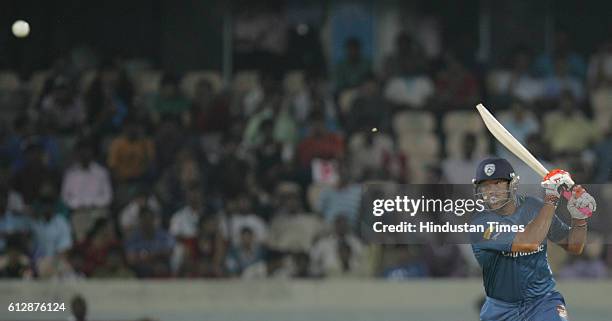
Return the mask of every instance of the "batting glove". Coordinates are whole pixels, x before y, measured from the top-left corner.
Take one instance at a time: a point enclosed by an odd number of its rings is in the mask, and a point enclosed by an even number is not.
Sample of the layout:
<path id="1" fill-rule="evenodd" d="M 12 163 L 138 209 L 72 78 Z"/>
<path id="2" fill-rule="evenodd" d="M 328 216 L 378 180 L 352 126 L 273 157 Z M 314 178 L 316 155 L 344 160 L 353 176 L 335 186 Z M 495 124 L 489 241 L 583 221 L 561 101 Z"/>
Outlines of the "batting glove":
<path id="1" fill-rule="evenodd" d="M 575 184 L 568 172 L 560 169 L 554 169 L 549 172 L 542 180 L 541 185 L 545 192 L 544 202 L 556 205 L 561 196 L 562 189 L 568 190 Z"/>
<path id="2" fill-rule="evenodd" d="M 572 218 L 577 219 L 585 219 L 591 217 L 593 213 L 596 209 L 596 201 L 581 185 L 577 185 L 572 189 L 571 196 L 568 201 L 567 208 Z"/>

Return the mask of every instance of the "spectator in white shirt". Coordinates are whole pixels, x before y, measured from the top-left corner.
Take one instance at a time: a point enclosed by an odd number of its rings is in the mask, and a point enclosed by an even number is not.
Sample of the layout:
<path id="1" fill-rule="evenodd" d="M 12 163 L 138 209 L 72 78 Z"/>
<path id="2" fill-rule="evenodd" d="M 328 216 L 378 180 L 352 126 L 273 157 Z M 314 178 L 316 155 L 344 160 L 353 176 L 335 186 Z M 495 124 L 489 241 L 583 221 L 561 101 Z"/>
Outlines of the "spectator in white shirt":
<path id="1" fill-rule="evenodd" d="M 462 143 L 462 148 L 461 155 L 457 155 L 460 157 L 450 157 L 444 160 L 441 165 L 444 179 L 451 184 L 470 184 L 473 177 L 473 173 L 470 169 L 475 167 L 479 161 L 475 156 L 477 137 L 471 133 L 466 133 Z"/>
<path id="2" fill-rule="evenodd" d="M 511 66 L 503 69 L 492 72 L 490 76 L 491 80 L 489 89 L 492 95 L 507 101 L 512 97 L 516 97 L 528 103 L 534 102 L 542 97 L 544 88 L 541 80 L 532 76 L 529 71 L 532 60 L 531 52 L 528 48 L 518 47 L 513 54 Z"/>
<path id="3" fill-rule="evenodd" d="M 128 235 L 134 231 L 139 225 L 139 214 L 142 208 L 148 208 L 154 214 L 156 227 L 161 225 L 161 206 L 155 194 L 153 193 L 147 188 L 142 187 L 137 192 L 133 199 L 122 209 L 119 215 L 119 222 L 123 235 Z"/>
<path id="4" fill-rule="evenodd" d="M 268 235 L 268 227 L 262 218 L 251 212 L 252 208 L 251 201 L 248 194 L 244 194 L 232 200 L 228 201 L 226 208 L 228 214 L 223 216 L 221 220 L 221 228 L 227 238 L 231 240 L 231 245 L 237 245 L 240 241 L 240 235 L 243 228 L 248 227 L 253 231 L 255 241 L 260 242 L 266 242 Z"/>
<path id="5" fill-rule="evenodd" d="M 83 239 L 86 233 L 97 219 L 108 215 L 108 207 L 112 198 L 112 190 L 109 172 L 102 166 L 93 160 L 93 153 L 91 145 L 89 141 L 83 140 L 76 144 L 76 161 L 66 172 L 63 179 L 62 188 L 62 198 L 72 211 L 72 216 L 71 218 L 77 242 Z"/>
<path id="6" fill-rule="evenodd" d="M 336 217 L 334 221 L 334 230 L 331 235 L 322 238 L 314 244 L 310 254 L 311 264 L 311 271 L 313 275 L 330 276 L 339 276 L 360 275 L 365 274 L 364 253 L 364 247 L 361 241 L 352 233 L 346 216 L 341 215 Z"/>
<path id="7" fill-rule="evenodd" d="M 268 242 L 269 247 L 278 250 L 290 252 L 306 252 L 310 250 L 314 241 L 322 232 L 325 227 L 320 216 L 305 211 L 303 205 L 300 186 L 292 182 L 282 182 L 277 185 L 274 202 L 275 208 L 275 213 L 270 223 Z"/>
<path id="8" fill-rule="evenodd" d="M 204 211 L 204 202 L 200 187 L 195 186 L 190 188 L 186 193 L 186 198 L 187 204 L 173 215 L 170 222 L 170 226 L 169 230 L 171 235 L 172 235 L 179 241 L 195 239 L 197 235 L 198 223 Z"/>

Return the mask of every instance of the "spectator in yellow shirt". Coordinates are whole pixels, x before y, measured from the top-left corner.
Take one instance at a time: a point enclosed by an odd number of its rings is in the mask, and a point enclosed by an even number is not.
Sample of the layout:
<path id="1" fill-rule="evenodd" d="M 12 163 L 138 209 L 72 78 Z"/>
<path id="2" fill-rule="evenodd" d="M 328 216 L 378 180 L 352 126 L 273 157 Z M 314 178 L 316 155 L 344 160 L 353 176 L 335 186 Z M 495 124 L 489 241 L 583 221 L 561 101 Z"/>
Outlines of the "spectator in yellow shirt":
<path id="1" fill-rule="evenodd" d="M 142 127 L 134 121 L 130 121 L 125 124 L 123 134 L 113 139 L 110 146 L 108 156 L 108 165 L 112 172 L 113 178 L 120 181 L 136 179 L 140 178 L 152 167 L 155 157 L 154 146 L 152 140 L 144 136 L 142 132 Z"/>

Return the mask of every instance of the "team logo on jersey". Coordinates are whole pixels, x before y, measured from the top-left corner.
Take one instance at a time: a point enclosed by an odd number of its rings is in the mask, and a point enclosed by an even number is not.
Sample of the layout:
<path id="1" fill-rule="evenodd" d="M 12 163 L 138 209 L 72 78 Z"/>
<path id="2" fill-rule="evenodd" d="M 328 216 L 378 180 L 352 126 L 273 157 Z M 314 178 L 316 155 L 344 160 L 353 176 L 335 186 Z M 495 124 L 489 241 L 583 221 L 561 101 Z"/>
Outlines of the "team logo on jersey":
<path id="1" fill-rule="evenodd" d="M 501 233 L 502 232 L 493 233 L 493 229 L 490 227 L 486 229 L 483 235 L 483 238 L 487 240 L 496 240 Z"/>
<path id="2" fill-rule="evenodd" d="M 495 164 L 486 164 L 484 167 L 484 173 L 488 176 L 492 176 L 495 171 L 496 167 Z"/>
<path id="3" fill-rule="evenodd" d="M 488 240 L 489 239 L 491 238 L 492 230 L 490 227 L 486 229 L 484 233 L 483 238 Z"/>
<path id="4" fill-rule="evenodd" d="M 557 305 L 556 308 L 559 315 L 561 317 L 565 319 L 568 317 L 567 311 L 564 305 Z"/>

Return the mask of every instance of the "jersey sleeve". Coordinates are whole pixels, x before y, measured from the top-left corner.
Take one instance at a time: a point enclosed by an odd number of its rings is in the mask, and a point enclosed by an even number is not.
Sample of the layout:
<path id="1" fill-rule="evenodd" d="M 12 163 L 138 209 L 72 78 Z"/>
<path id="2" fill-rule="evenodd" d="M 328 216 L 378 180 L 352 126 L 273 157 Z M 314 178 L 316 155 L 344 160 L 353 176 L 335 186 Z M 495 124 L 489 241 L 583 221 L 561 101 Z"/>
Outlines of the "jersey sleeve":
<path id="1" fill-rule="evenodd" d="M 570 229 L 568 225 L 566 224 L 555 214 L 552 219 L 550 227 L 547 236 L 548 239 L 554 242 L 558 242 L 562 240 L 568 236 Z"/>
<path id="2" fill-rule="evenodd" d="M 472 222 L 472 224 L 480 226 L 479 232 L 475 232 L 470 235 L 472 246 L 474 250 L 490 250 L 502 252 L 510 252 L 512 247 L 516 232 L 501 232 L 495 229 L 495 225 L 492 223 L 504 224 L 504 222 L 486 220 L 486 218 L 481 218 Z"/>

